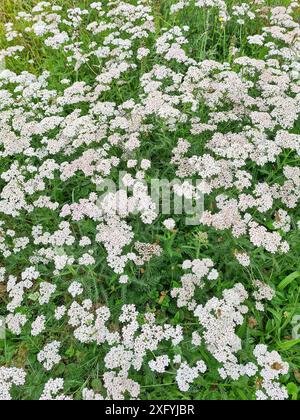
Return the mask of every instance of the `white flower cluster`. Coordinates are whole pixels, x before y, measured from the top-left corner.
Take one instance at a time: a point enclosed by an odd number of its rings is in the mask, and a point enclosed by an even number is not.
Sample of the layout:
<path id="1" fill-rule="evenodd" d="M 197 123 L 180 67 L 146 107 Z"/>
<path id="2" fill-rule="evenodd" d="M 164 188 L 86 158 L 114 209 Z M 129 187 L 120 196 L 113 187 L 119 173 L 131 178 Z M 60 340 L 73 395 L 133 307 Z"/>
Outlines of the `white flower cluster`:
<path id="1" fill-rule="evenodd" d="M 155 360 L 152 360 L 149 362 L 149 366 L 152 371 L 160 373 L 164 373 L 169 365 L 170 361 L 169 357 L 166 355 L 165 355 L 157 357 Z"/>
<path id="2" fill-rule="evenodd" d="M 222 378 L 225 379 L 229 377 L 235 380 L 244 375 L 254 376 L 257 370 L 256 366 L 251 363 L 244 365 L 239 364 L 236 354 L 242 349 L 242 342 L 235 331 L 238 326 L 243 324 L 244 320 L 244 315 L 248 312 L 248 308 L 243 304 L 248 297 L 248 294 L 242 284 L 238 284 L 232 289 L 223 291 L 223 299 L 213 298 L 204 305 L 198 305 L 193 313 L 199 320 L 200 325 L 204 328 L 204 335 L 203 337 L 209 351 L 223 367 L 218 370 Z"/>
<path id="3" fill-rule="evenodd" d="M 262 303 L 265 300 L 270 301 L 275 297 L 276 293 L 274 289 L 273 289 L 268 285 L 264 283 L 257 279 L 254 283 L 255 291 L 253 294 L 256 304 L 256 309 L 260 311 L 264 311 L 264 307 Z"/>
<path id="4" fill-rule="evenodd" d="M 207 369 L 207 367 L 203 361 L 198 361 L 195 367 L 190 367 L 187 362 L 182 363 L 177 371 L 176 377 L 176 381 L 178 385 L 178 388 L 183 392 L 185 392 L 189 390 L 191 384 L 199 377 L 201 373 L 205 373 Z"/>
<path id="5" fill-rule="evenodd" d="M 237 22 L 241 25 L 243 25 L 245 22 L 245 18 L 247 18 L 251 20 L 254 20 L 255 19 L 255 15 L 250 9 L 250 5 L 246 3 L 242 3 L 241 5 L 237 6 L 233 6 L 233 16 L 237 16 L 238 18 Z"/>
<path id="6" fill-rule="evenodd" d="M 177 298 L 177 305 L 179 308 L 187 306 L 189 310 L 195 309 L 197 303 L 194 297 L 197 288 L 203 288 L 205 284 L 204 279 L 206 278 L 211 281 L 218 279 L 219 275 L 217 271 L 214 268 L 214 262 L 210 259 L 197 259 L 192 261 L 186 260 L 181 267 L 185 270 L 191 270 L 193 273 L 182 275 L 181 281 L 182 287 L 175 288 L 171 291 L 171 295 L 173 298 Z"/>
<path id="7" fill-rule="evenodd" d="M 279 380 L 281 375 L 286 375 L 289 371 L 289 367 L 288 363 L 283 362 L 279 354 L 275 351 L 269 352 L 266 345 L 258 345 L 254 351 L 254 355 L 260 368 L 261 368 L 260 373 L 262 380 L 260 384 L 261 389 L 256 392 L 257 400 L 265 400 L 269 399 L 274 400 L 284 400 L 288 398 L 288 394 L 285 387 L 280 384 Z"/>
<path id="8" fill-rule="evenodd" d="M 110 332 L 106 325 L 111 315 L 108 307 L 102 307 L 96 310 L 95 316 L 92 311 L 92 303 L 88 301 L 84 301 L 81 305 L 77 303 L 73 302 L 68 312 L 70 325 L 75 328 L 74 333 L 75 337 L 80 341 L 84 343 L 89 343 L 95 341 L 98 345 L 106 343 L 110 346 L 110 350 L 106 354 L 104 360 L 107 371 L 104 376 L 107 395 L 105 398 L 124 399 L 124 393 L 129 392 L 133 398 L 137 398 L 139 391 L 138 385 L 128 377 L 130 370 L 140 371 L 143 365 L 144 360 L 148 354 L 159 350 L 159 344 L 165 341 L 170 341 L 173 346 L 178 345 L 183 339 L 182 327 L 178 326 L 174 327 L 167 324 L 160 326 L 155 321 L 155 317 L 151 314 L 145 314 L 145 323 L 139 326 L 138 317 L 139 315 L 134 305 L 123 305 L 119 321 L 122 326 L 118 332 Z M 157 372 L 164 373 L 170 362 L 167 355 L 162 355 L 149 362 L 150 368 Z M 54 359 L 50 357 L 51 364 Z"/>
<path id="9" fill-rule="evenodd" d="M 248 254 L 244 252 L 237 252 L 236 251 L 235 256 L 237 260 L 241 265 L 245 267 L 249 267 L 251 263 L 251 262 L 250 258 Z"/>
<path id="10" fill-rule="evenodd" d="M 166 228 L 167 229 L 171 231 L 175 229 L 176 225 L 176 223 L 174 219 L 170 218 L 168 219 L 166 219 L 163 223 Z"/>
<path id="11" fill-rule="evenodd" d="M 64 390 L 64 381 L 61 377 L 56 379 L 51 379 L 46 383 L 42 394 L 40 398 L 41 401 L 46 401 L 57 400 L 55 401 L 64 400 L 71 400 L 71 398 L 59 393 Z"/>
<path id="12" fill-rule="evenodd" d="M 45 329 L 45 324 L 46 320 L 45 316 L 41 315 L 43 316 L 38 316 L 35 321 L 31 324 L 31 335 L 33 336 L 37 336 L 41 334 Z"/>
<path id="13" fill-rule="evenodd" d="M 48 371 L 49 371 L 57 364 L 61 361 L 61 356 L 59 355 L 59 351 L 61 344 L 61 343 L 57 341 L 53 341 L 45 346 L 38 354 L 37 358 L 39 362 L 43 364 L 44 368 Z"/>

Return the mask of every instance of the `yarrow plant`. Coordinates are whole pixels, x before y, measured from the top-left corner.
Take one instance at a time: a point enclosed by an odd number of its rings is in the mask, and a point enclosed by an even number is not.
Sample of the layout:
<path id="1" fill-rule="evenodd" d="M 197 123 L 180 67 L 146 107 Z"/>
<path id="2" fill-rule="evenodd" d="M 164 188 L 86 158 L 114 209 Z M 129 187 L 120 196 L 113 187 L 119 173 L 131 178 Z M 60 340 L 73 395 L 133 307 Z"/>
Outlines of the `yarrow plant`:
<path id="1" fill-rule="evenodd" d="M 299 399 L 300 367 L 299 340 L 292 338 L 293 320 L 300 312 L 299 300 L 300 156 L 300 5 L 299 1 L 147 0 L 64 1 L 58 0 L 21 2 L 4 0 L 0 16 L 0 328 L 6 331 L 0 338 L 0 400 L 237 399 L 278 400 Z M 189 205 L 184 208 L 193 223 L 187 223 L 187 216 L 177 207 L 182 200 Z M 155 179 L 159 181 L 158 197 L 150 193 Z"/>

